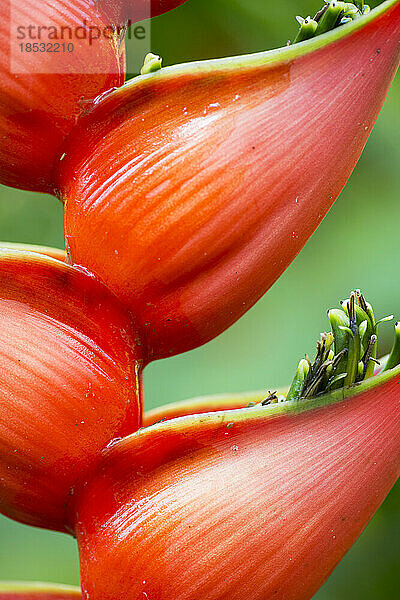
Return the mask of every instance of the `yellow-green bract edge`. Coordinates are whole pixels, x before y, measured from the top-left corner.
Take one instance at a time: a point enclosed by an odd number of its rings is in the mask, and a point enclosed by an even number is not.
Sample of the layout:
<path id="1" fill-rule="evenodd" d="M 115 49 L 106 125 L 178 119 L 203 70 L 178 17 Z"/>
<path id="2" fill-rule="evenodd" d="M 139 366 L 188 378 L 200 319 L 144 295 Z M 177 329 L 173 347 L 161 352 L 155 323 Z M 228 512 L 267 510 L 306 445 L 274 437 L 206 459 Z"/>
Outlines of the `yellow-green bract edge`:
<path id="1" fill-rule="evenodd" d="M 260 406 L 222 410 L 220 409 L 204 413 L 195 413 L 173 418 L 165 421 L 161 421 L 143 428 L 117 442 L 112 448 L 123 445 L 127 440 L 137 437 L 144 439 L 148 436 L 153 436 L 155 431 L 160 432 L 172 432 L 187 431 L 189 423 L 193 426 L 210 424 L 219 425 L 262 419 L 272 419 L 283 415 L 298 414 L 313 410 L 330 406 L 377 388 L 400 374 L 400 365 L 388 371 L 347 388 L 339 389 L 315 398 L 303 400 L 282 402 L 265 406 Z M 242 394 L 224 394 L 198 398 L 173 405 L 167 405 L 158 408 L 156 412 L 161 412 L 162 408 L 189 406 L 193 403 L 194 407 L 204 404 L 210 404 L 214 402 L 228 401 L 229 396 L 235 400 L 241 396 L 246 400 L 256 400 L 265 395 L 258 392 L 250 392 Z"/>
<path id="2" fill-rule="evenodd" d="M 21 582 L 5 581 L 0 583 L 0 596 L 7 593 L 20 594 L 41 594 L 46 593 L 63 594 L 67 594 L 73 597 L 79 597 L 81 593 L 80 589 L 76 587 L 67 585 L 43 583 L 39 582 Z"/>
<path id="3" fill-rule="evenodd" d="M 387 0 L 367 14 L 358 19 L 334 29 L 329 32 L 296 44 L 262 52 L 231 57 L 184 63 L 162 68 L 158 71 L 150 74 L 135 77 L 114 91 L 95 100 L 95 105 L 104 105 L 110 99 L 147 81 L 152 81 L 156 78 L 166 80 L 180 76 L 221 72 L 228 72 L 245 67 L 246 69 L 286 63 L 334 43 L 361 29 L 399 3 L 400 0 Z"/>

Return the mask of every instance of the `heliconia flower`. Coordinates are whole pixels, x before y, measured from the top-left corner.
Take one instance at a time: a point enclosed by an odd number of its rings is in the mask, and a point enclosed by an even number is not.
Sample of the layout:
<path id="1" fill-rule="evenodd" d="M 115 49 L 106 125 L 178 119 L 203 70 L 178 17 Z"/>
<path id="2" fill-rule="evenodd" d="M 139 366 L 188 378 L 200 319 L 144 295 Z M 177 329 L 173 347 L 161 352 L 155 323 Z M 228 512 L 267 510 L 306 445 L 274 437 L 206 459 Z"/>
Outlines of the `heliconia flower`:
<path id="1" fill-rule="evenodd" d="M 360 534 L 400 474 L 400 370 L 398 366 L 394 371 L 374 378 L 350 390 L 340 390 L 322 398 L 235 410 L 221 410 L 221 400 L 214 405 L 218 411 L 167 420 L 144 429 L 116 443 L 76 492 L 69 513 L 79 543 L 83 598 L 94 600 L 136 600 L 143 598 L 162 600 L 234 600 L 275 598 L 279 600 L 310 600 Z M 175 412 L 165 408 L 166 419 Z M 200 404 L 197 399 L 192 405 L 195 412 Z M 213 402 L 206 399 L 210 411 Z"/>
<path id="2" fill-rule="evenodd" d="M 96 0 L 2 0 L 0 7 L 0 183 L 20 188 L 41 191 L 51 191 L 53 187 L 53 167 L 61 157 L 60 147 L 80 115 L 87 110 L 94 98 L 113 87 L 121 85 L 125 79 L 125 59 L 123 33 L 119 35 L 111 30 L 111 24 L 98 10 Z"/>
<path id="3" fill-rule="evenodd" d="M 101 11 L 108 15 L 111 20 L 118 24 L 122 24 L 127 21 L 135 22 L 152 17 L 160 15 L 173 9 L 185 3 L 188 0 L 98 0 L 98 4 Z"/>
<path id="4" fill-rule="evenodd" d="M 298 253 L 339 194 L 352 171 L 369 136 L 398 65 L 400 42 L 400 0 L 389 0 L 370 13 L 327 34 L 280 50 L 234 58 L 201 62 L 167 68 L 134 79 L 100 101 L 78 125 L 65 146 L 57 187 L 65 205 L 66 243 L 71 263 L 88 269 L 137 314 L 151 358 L 160 358 L 199 346 L 225 330 L 260 298 Z"/>
<path id="5" fill-rule="evenodd" d="M 51 584 L 43 584 L 34 582 L 30 583 L 10 582 L 0 582 L 0 600 L 80 600 L 81 596 L 81 593 L 79 589 L 72 586 L 68 586 Z"/>
<path id="6" fill-rule="evenodd" d="M 91 277 L 51 257 L 21 250 L 0 249 L 0 512 L 21 522 L 65 531 L 65 503 L 77 480 L 98 459 L 101 452 L 113 439 L 136 431 L 141 422 L 141 387 L 142 351 L 132 318 L 109 291 Z M 49 256 L 57 253 L 48 249 Z"/>

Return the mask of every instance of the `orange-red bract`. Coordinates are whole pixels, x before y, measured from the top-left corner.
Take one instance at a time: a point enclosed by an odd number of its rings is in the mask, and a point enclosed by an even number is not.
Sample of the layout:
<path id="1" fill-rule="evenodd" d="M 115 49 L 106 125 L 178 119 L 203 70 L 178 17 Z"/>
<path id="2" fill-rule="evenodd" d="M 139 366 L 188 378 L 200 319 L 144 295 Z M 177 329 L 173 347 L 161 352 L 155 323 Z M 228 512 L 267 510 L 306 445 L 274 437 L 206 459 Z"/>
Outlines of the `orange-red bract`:
<path id="1" fill-rule="evenodd" d="M 89 40 L 89 28 L 93 27 L 93 37 L 99 29 L 102 33 L 109 23 L 98 11 L 95 0 L 2 0 L 0 7 L 0 183 L 15 187 L 38 191 L 53 191 L 53 168 L 61 156 L 60 147 L 80 115 L 85 112 L 95 97 L 113 87 L 121 85 L 125 79 L 125 60 L 123 36 L 115 34 L 107 37 L 103 34 L 90 45 Z M 73 44 L 73 52 L 68 51 L 69 44 Z M 86 39 L 81 39 L 86 30 Z"/>
<path id="2" fill-rule="evenodd" d="M 83 598 L 95 600 L 138 600 L 144 598 L 163 600 L 266 600 L 309 600 L 358 537 L 393 485 L 400 473 L 400 377 L 398 368 L 395 377 L 383 379 L 378 387 L 348 398 L 326 399 L 189 416 L 167 421 L 139 431 L 116 444 L 76 492 L 71 509 L 80 550 Z"/>
<path id="3" fill-rule="evenodd" d="M 65 149 L 66 156 L 60 168 L 59 193 L 66 203 L 65 221 L 66 243 L 71 261 L 88 269 L 115 292 L 138 316 L 151 358 L 160 358 L 194 348 L 220 334 L 250 308 L 280 275 L 309 238 L 343 188 L 358 159 L 372 129 L 398 65 L 400 41 L 400 0 L 390 0 L 359 21 L 307 42 L 273 52 L 166 68 L 153 74 L 134 79 L 106 97 L 79 124 Z"/>
<path id="4" fill-rule="evenodd" d="M 122 24 L 128 21 L 136 22 L 141 20 L 160 15 L 173 9 L 185 3 L 188 0 L 98 0 L 99 8 L 115 23 Z"/>
<path id="5" fill-rule="evenodd" d="M 140 377 L 142 365 L 141 347 L 131 317 L 112 294 L 92 278 L 56 260 L 35 253 L 0 249 L 0 513 L 29 524 L 63 530 L 65 524 L 64 513 L 67 496 L 72 493 L 75 482 L 99 456 L 102 450 L 114 438 L 136 431 L 141 421 Z"/>
<path id="6" fill-rule="evenodd" d="M 34 582 L 30 583 L 10 582 L 0 582 L 0 600 L 81 600 L 81 595 L 80 590 L 71 586 L 67 586 L 48 584 L 43 584 Z"/>

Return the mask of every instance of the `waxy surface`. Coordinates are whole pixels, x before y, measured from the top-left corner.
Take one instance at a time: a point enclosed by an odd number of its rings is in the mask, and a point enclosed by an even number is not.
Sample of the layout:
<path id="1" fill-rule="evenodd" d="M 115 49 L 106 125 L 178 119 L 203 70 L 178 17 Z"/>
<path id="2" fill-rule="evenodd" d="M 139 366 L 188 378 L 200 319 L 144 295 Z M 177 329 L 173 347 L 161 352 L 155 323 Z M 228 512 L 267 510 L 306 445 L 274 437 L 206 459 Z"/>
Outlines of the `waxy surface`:
<path id="1" fill-rule="evenodd" d="M 88 37 L 89 26 L 103 31 L 109 24 L 98 11 L 95 0 L 2 0 L 0 7 L 0 182 L 15 187 L 38 191 L 53 191 L 53 170 L 61 155 L 60 147 L 81 114 L 86 111 L 95 97 L 111 88 L 121 85 L 125 79 L 124 41 L 122 36 L 103 37 L 90 44 L 88 38 L 84 40 L 78 38 L 84 28 Z M 46 43 L 46 49 L 57 43 L 61 44 L 59 51 L 28 51 L 26 44 L 30 44 L 31 50 L 34 44 Z M 74 44 L 74 52 L 63 51 L 62 42 Z M 49 30 L 39 28 L 53 28 L 58 39 L 49 38 Z M 66 31 L 62 40 L 62 27 Z"/>
<path id="2" fill-rule="evenodd" d="M 75 482 L 97 458 L 101 450 L 114 438 L 138 430 L 141 416 L 139 381 L 142 364 L 140 346 L 131 319 L 109 292 L 91 278 L 55 260 L 34 253 L 0 250 L 0 510 L 6 515 L 27 523 L 55 529 L 64 529 L 64 505 Z"/>
<path id="3" fill-rule="evenodd" d="M 378 11 L 323 38 L 276 52 L 174 67 L 134 80 L 108 96 L 80 123 L 67 148 L 59 179 L 60 194 L 66 202 L 65 227 L 67 248 L 71 261 L 88 269 L 107 285 L 137 314 L 152 358 L 159 358 L 194 348 L 224 331 L 256 302 L 296 256 L 341 191 L 363 150 L 398 66 L 400 37 L 400 2 L 394 1 L 383 4 Z"/>
<path id="4" fill-rule="evenodd" d="M 75 527 L 80 550 L 83 597 L 98 600 L 138 600 L 146 597 L 161 600 L 242 600 L 246 599 L 309 600 L 355 541 L 392 487 L 400 473 L 400 377 L 398 371 L 393 378 L 356 396 L 325 405 L 323 400 L 276 406 L 189 416 L 149 427 L 115 444 L 77 492 L 75 499 Z"/>
<path id="5" fill-rule="evenodd" d="M 98 5 L 100 9 L 111 21 L 115 23 L 136 22 L 163 14 L 185 3 L 188 0 L 98 0 Z"/>

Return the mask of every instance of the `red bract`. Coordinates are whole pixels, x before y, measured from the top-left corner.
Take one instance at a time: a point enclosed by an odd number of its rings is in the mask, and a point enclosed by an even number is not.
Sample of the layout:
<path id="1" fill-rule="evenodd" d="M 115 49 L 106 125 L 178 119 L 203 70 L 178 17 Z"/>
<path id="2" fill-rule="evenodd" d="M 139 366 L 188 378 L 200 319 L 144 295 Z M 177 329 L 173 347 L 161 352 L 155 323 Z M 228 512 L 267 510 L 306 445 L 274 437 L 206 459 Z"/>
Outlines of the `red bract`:
<path id="1" fill-rule="evenodd" d="M 358 159 L 376 119 L 398 65 L 400 33 L 400 0 L 390 0 L 367 16 L 326 35 L 295 46 L 260 54 L 173 67 L 135 79 L 106 97 L 82 120 L 67 144 L 59 178 L 60 195 L 66 203 L 65 220 L 66 241 L 71 262 L 89 269 L 137 313 L 151 358 L 158 358 L 191 349 L 217 336 L 251 307 L 279 276 L 304 245 L 342 189 Z"/>
<path id="2" fill-rule="evenodd" d="M 15 187 L 41 191 L 51 191 L 53 187 L 53 167 L 60 158 L 60 146 L 80 115 L 85 111 L 96 96 L 125 81 L 124 36 L 101 37 L 90 44 L 88 38 L 79 40 L 76 31 L 84 25 L 88 37 L 90 26 L 102 31 L 110 24 L 98 11 L 94 0 L 2 0 L 0 7 L 0 182 Z M 39 45 L 42 41 L 47 46 L 59 42 L 60 52 L 33 51 L 33 44 Z M 74 44 L 74 52 L 63 51 L 62 42 Z M 39 27 L 46 28 L 53 27 L 57 38 L 49 37 L 49 29 L 42 29 L 39 33 Z M 62 40 L 62 27 L 66 33 Z M 68 30 L 73 34 L 70 40 Z M 25 44 L 30 44 L 30 52 Z"/>
<path id="3" fill-rule="evenodd" d="M 171 10 L 185 3 L 188 0 L 98 0 L 99 7 L 114 23 L 123 23 L 130 20 L 135 22 L 162 14 Z"/>
<path id="4" fill-rule="evenodd" d="M 141 419 L 140 396 L 140 377 L 142 362 L 140 343 L 130 317 L 112 294 L 92 278 L 51 258 L 21 251 L 0 250 L 0 511 L 6 515 L 29 524 L 64 530 L 65 501 L 75 482 L 98 457 L 102 449 L 114 438 L 137 430 Z"/>
<path id="5" fill-rule="evenodd" d="M 312 597 L 359 535 L 396 481 L 400 470 L 400 376 L 398 368 L 392 378 L 381 378 L 379 387 L 363 386 L 357 395 L 343 399 L 343 391 L 330 398 L 249 409 L 195 415 L 168 421 L 140 431 L 116 444 L 75 495 L 75 511 L 71 510 L 80 549 L 83 598 L 95 600 L 136 600 L 143 598 L 162 600 L 241 600 L 248 599 L 307 600 Z"/>
<path id="6" fill-rule="evenodd" d="M 0 584 L 0 600 L 80 600 L 81 596 L 80 590 L 71 586 L 65 586 L 48 584 L 30 583 L 25 584 L 23 583 L 12 582 L 8 583 L 6 582 Z"/>

